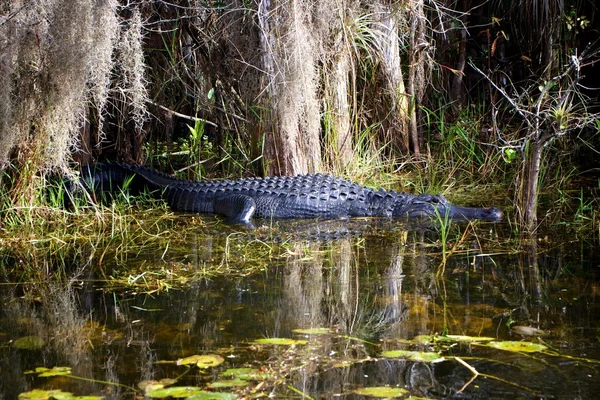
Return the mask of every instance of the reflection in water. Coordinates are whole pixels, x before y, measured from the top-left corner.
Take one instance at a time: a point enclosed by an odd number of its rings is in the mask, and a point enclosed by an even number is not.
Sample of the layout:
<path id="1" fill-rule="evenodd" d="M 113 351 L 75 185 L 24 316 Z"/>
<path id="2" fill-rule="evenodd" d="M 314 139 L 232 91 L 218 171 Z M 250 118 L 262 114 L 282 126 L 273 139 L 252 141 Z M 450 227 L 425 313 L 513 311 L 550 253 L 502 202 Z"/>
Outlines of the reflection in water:
<path id="1" fill-rule="evenodd" d="M 580 397 L 593 394 L 596 365 L 589 363 L 560 364 L 567 359 L 538 356 L 530 358 L 474 345 L 455 345 L 444 349 L 445 362 L 434 364 L 380 357 L 381 351 L 397 349 L 427 350 L 429 346 L 403 343 L 419 335 L 450 334 L 489 336 L 502 340 L 523 339 L 508 328 L 513 324 L 550 331 L 544 341 L 570 355 L 600 359 L 596 337 L 599 328 L 597 272 L 589 267 L 598 263 L 593 245 L 571 255 L 568 245 L 545 252 L 535 238 L 528 238 L 520 251 L 499 243 L 502 225 L 454 226 L 447 248 L 453 249 L 441 274 L 442 248 L 436 230 L 362 220 L 311 223 L 301 222 L 250 232 L 237 232 L 233 227 L 190 228 L 143 251 L 109 242 L 107 246 L 81 246 L 64 254 L 47 254 L 26 259 L 7 253 L 0 260 L 4 282 L 14 281 L 14 265 L 30 264 L 37 272 L 18 285 L 0 285 L 0 339 L 5 343 L 0 360 L 0 397 L 11 398 L 34 388 L 58 388 L 78 394 L 102 394 L 111 398 L 132 397 L 139 381 L 178 377 L 183 369 L 169 362 L 188 355 L 217 353 L 227 359 L 222 369 L 249 365 L 273 372 L 283 382 L 265 388 L 279 396 L 291 395 L 289 387 L 315 397 L 360 398 L 350 391 L 367 386 L 406 387 L 413 395 L 433 397 L 478 397 L 540 394 L 559 397 L 572 392 L 561 383 L 575 379 Z M 302 337 L 294 329 L 327 328 L 331 334 L 305 336 L 309 343 L 289 348 L 252 345 L 253 340 L 265 337 Z M 69 366 L 76 376 L 89 379 L 37 378 L 24 372 L 40 367 Z M 490 379 L 477 379 L 469 385 L 473 373 L 452 359 L 459 355 L 478 371 L 496 376 L 522 386 L 518 387 Z M 189 372 L 179 383 L 203 386 L 216 379 L 219 367 L 208 373 Z M 11 343 L 24 336 L 39 336 L 47 344 L 35 349 L 16 348 Z"/>

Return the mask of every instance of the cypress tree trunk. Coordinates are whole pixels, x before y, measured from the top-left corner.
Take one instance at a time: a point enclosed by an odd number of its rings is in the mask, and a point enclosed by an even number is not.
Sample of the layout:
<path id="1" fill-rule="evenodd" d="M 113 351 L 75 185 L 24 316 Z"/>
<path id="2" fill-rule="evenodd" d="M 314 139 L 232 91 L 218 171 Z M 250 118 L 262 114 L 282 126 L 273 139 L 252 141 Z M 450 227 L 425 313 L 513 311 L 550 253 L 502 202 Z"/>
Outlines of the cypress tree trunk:
<path id="1" fill-rule="evenodd" d="M 393 11 L 386 7 L 380 10 L 381 26 L 384 30 L 381 35 L 376 36 L 382 41 L 378 47 L 381 51 L 382 67 L 386 79 L 387 89 L 391 98 L 390 128 L 394 131 L 394 135 L 392 139 L 398 150 L 403 154 L 410 154 L 410 138 L 411 114 L 409 100 L 410 97 L 406 90 L 403 77 L 400 53 L 398 32 L 400 28 L 399 13 Z"/>
<path id="2" fill-rule="evenodd" d="M 325 83 L 325 88 L 330 114 L 328 118 L 329 125 L 326 128 L 326 143 L 328 147 L 325 151 L 327 154 L 331 153 L 329 157 L 329 166 L 335 171 L 343 171 L 346 167 L 354 159 L 353 142 L 353 138 L 351 128 L 351 119 L 350 106 L 348 96 L 349 91 L 348 86 L 348 81 L 350 73 L 350 62 L 348 53 L 346 48 L 340 48 L 338 54 L 332 61 Z"/>
<path id="3" fill-rule="evenodd" d="M 425 25 L 427 21 L 424 12 L 422 0 L 416 0 L 410 3 L 411 8 L 410 23 L 411 27 L 410 31 L 409 62 L 408 91 L 410 97 L 410 135 L 412 143 L 412 152 L 418 158 L 420 155 L 420 138 L 417 120 L 418 106 L 422 101 L 425 90 L 425 62 L 424 53 L 429 44 L 425 35 Z"/>
<path id="4" fill-rule="evenodd" d="M 273 107 L 272 119 L 268 122 L 271 131 L 266 133 L 265 156 L 270 163 L 267 167 L 268 175 L 295 175 L 321 170 L 320 121 L 320 110 L 317 96 L 318 84 L 317 66 L 318 58 L 318 48 L 311 22 L 312 4 L 297 0 L 273 6 L 268 2 L 261 3 L 258 19 L 261 26 L 261 41 L 265 64 L 270 80 L 267 91 L 269 105 Z M 286 20 L 285 24 L 273 23 Z"/>
<path id="5" fill-rule="evenodd" d="M 535 230 L 537 223 L 537 210 L 540 181 L 540 172 L 544 147 L 544 142 L 540 140 L 531 141 L 529 150 L 527 153 L 527 158 L 524 162 L 521 184 L 520 197 L 518 203 L 519 204 L 518 211 L 521 216 L 520 220 L 522 221 L 526 229 L 531 232 Z"/>

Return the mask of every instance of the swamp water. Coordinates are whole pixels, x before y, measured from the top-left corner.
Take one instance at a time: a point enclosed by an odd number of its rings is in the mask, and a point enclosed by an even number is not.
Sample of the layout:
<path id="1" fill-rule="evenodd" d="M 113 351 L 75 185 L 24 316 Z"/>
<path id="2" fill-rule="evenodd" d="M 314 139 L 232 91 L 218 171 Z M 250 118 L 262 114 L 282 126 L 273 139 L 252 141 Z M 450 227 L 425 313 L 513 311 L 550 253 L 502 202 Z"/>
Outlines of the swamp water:
<path id="1" fill-rule="evenodd" d="M 594 398 L 600 389 L 600 256 L 597 243 L 551 229 L 551 233 L 515 238 L 506 224 L 452 225 L 446 229 L 411 226 L 395 221 L 364 220 L 284 223 L 250 232 L 208 220 L 177 216 L 156 230 L 153 224 L 138 221 L 135 238 L 111 237 L 110 229 L 80 243 L 50 249 L 41 242 L 39 252 L 18 255 L 5 252 L 0 260 L 0 399 L 65 398 L 84 395 L 118 399 L 149 398 L 227 399 L 232 398 L 405 398 Z M 39 272 L 36 279 L 14 273 L 30 267 Z"/>

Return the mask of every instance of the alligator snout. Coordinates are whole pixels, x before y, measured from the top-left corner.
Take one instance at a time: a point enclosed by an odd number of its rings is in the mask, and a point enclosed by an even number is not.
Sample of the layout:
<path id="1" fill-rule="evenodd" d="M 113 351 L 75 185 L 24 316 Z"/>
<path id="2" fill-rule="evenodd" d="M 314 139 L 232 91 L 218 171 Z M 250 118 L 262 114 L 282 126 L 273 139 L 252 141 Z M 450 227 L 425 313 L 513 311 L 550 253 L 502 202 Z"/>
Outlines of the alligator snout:
<path id="1" fill-rule="evenodd" d="M 490 220 L 491 221 L 500 221 L 504 218 L 504 214 L 503 213 L 500 209 L 493 207 L 486 210 L 488 211 L 488 215 L 486 219 Z"/>

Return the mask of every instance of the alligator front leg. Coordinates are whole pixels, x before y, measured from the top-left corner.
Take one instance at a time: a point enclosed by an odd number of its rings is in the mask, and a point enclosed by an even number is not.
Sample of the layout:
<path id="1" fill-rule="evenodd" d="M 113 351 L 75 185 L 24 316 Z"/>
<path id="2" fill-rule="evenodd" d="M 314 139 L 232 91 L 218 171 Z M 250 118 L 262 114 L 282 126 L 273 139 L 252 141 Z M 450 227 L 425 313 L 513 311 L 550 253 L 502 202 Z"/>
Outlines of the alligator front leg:
<path id="1" fill-rule="evenodd" d="M 218 214 L 226 217 L 228 222 L 235 223 L 240 223 L 250 227 L 254 227 L 251 221 L 256 209 L 256 204 L 253 198 L 249 196 L 241 194 L 229 194 L 227 195 L 219 196 L 214 199 L 214 205 L 213 203 L 214 212 Z"/>

